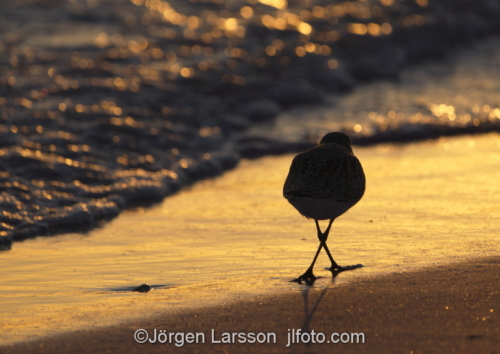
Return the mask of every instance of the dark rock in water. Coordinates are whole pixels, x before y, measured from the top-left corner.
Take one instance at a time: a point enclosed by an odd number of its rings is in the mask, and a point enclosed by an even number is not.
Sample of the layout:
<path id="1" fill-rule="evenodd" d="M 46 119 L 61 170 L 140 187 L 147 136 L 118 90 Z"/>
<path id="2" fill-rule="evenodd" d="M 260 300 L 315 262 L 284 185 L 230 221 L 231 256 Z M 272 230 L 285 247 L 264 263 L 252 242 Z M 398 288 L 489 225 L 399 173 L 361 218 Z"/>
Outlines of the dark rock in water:
<path id="1" fill-rule="evenodd" d="M 134 289 L 133 290 L 133 291 L 145 293 L 150 291 L 152 288 L 153 287 L 147 284 L 143 284 L 138 287 Z"/>
<path id="2" fill-rule="evenodd" d="M 256 101 L 248 104 L 244 112 L 245 116 L 250 120 L 254 122 L 262 122 L 266 121 L 271 120 L 277 116 L 280 111 L 280 108 L 274 101 L 267 99 Z"/>

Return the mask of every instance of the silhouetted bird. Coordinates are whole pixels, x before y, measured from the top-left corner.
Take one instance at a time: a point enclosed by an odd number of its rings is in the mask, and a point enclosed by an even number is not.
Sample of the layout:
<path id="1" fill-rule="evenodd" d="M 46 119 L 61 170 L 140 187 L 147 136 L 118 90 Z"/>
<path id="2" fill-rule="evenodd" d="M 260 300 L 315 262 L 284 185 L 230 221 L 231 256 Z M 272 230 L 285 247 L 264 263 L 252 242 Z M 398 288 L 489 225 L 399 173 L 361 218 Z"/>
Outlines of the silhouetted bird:
<path id="1" fill-rule="evenodd" d="M 283 190 L 284 197 L 304 216 L 315 220 L 320 245 L 310 266 L 304 274 L 299 277 L 297 281 L 313 282 L 316 278 L 313 273 L 313 268 L 320 251 L 324 247 L 332 264 L 330 271 L 337 272 L 361 267 L 361 265 L 342 267 L 335 262 L 326 244 L 329 232 L 333 221 L 357 203 L 363 196 L 365 189 L 365 176 L 359 160 L 353 155 L 350 136 L 339 132 L 334 132 L 324 136 L 319 145 L 297 155 L 293 160 Z M 320 231 L 318 220 L 329 220 L 329 224 L 324 233 Z"/>

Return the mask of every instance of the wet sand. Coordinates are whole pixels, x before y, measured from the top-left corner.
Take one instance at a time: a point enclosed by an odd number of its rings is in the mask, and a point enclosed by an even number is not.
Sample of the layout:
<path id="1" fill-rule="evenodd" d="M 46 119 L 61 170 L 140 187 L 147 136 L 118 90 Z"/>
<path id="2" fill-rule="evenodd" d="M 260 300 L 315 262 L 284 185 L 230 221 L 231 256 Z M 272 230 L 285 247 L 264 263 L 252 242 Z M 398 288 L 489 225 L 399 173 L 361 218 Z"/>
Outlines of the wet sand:
<path id="1" fill-rule="evenodd" d="M 281 189 L 292 155 L 243 162 L 239 168 L 217 179 L 203 182 L 166 200 L 153 208 L 125 213 L 106 226 L 88 233 L 30 240 L 17 244 L 0 258 L 0 267 L 3 271 L 3 285 L 0 291 L 0 309 L 1 345 L 41 340 L 52 341 L 51 336 L 74 332 L 67 337 L 68 344 L 77 343 L 84 330 L 93 330 L 105 334 L 115 330 L 125 338 L 118 341 L 125 346 L 131 332 L 109 327 L 160 315 L 167 325 L 171 319 L 184 318 L 177 325 L 188 324 L 198 331 L 208 329 L 217 319 L 195 318 L 189 313 L 217 313 L 222 303 L 256 314 L 249 306 L 263 299 L 283 308 L 270 309 L 264 317 L 270 325 L 274 316 L 282 317 L 281 335 L 286 335 L 286 328 L 300 328 L 303 320 L 302 303 L 292 306 L 288 299 L 300 299 L 306 287 L 288 281 L 304 272 L 317 246 L 314 223 L 301 217 L 281 196 Z M 309 292 L 310 300 L 326 292 L 320 304 L 343 304 L 335 311 L 343 311 L 355 305 L 368 307 L 350 311 L 354 317 L 318 307 L 314 319 L 322 312 L 329 319 L 340 321 L 340 330 L 350 330 L 349 321 L 373 327 L 351 327 L 355 331 L 369 330 L 371 343 L 378 343 L 374 333 L 396 333 L 402 345 L 449 342 L 460 346 L 459 336 L 475 336 L 476 326 L 469 334 L 467 324 L 494 315 L 497 309 L 489 305 L 498 300 L 498 263 L 485 264 L 480 259 L 499 259 L 498 210 L 500 137 L 496 134 L 481 136 L 468 136 L 404 145 L 383 145 L 372 148 L 354 148 L 367 174 L 367 192 L 361 202 L 335 222 L 328 242 L 334 257 L 341 265 L 361 263 L 366 267 L 339 275 L 333 285 L 323 267 L 329 266 L 325 254 L 319 258 L 315 272 L 320 278 Z M 242 328 L 261 330 L 255 321 L 224 310 L 222 316 L 234 322 L 223 330 Z M 132 288 L 143 283 L 153 284 L 155 289 L 147 294 L 131 292 Z M 442 305 L 458 310 L 449 319 L 435 310 Z M 487 321 L 480 335 L 488 336 L 499 327 Z M 95 340 L 95 349 L 108 344 L 102 337 Z M 325 333 L 338 327 L 325 319 Z M 473 312 L 484 305 L 494 313 Z M 416 337 L 409 335 L 412 327 L 419 333 Z M 428 342 L 421 340 L 425 334 L 431 336 Z M 387 339 L 380 340 L 379 346 L 387 345 Z M 438 330 L 440 323 L 451 327 Z"/>
<path id="2" fill-rule="evenodd" d="M 197 311 L 191 311 L 173 316 L 163 315 L 152 319 L 135 321 L 119 326 L 90 331 L 82 331 L 46 339 L 42 341 L 1 348 L 4 354 L 27 353 L 143 353 L 185 352 L 194 353 L 252 353 L 256 352 L 275 353 L 330 353 L 338 351 L 345 353 L 498 353 L 500 348 L 499 283 L 500 262 L 498 258 L 482 259 L 446 266 L 430 267 L 419 271 L 393 274 L 363 281 L 357 284 L 319 290 L 313 287 L 304 287 L 301 291 L 286 295 L 257 297 L 241 302 L 220 305 Z M 134 332 L 138 329 L 144 329 L 152 336 L 155 329 L 173 333 L 192 333 L 203 333 L 203 337 L 198 335 L 199 343 L 183 344 L 180 336 L 163 344 L 158 342 L 141 344 L 134 341 Z M 243 333 L 250 339 L 249 333 L 265 333 L 272 343 L 223 343 L 225 333 Z M 287 336 L 297 330 L 315 332 L 317 343 L 304 343 L 292 340 Z M 331 333 L 363 333 L 364 337 L 354 337 L 354 343 L 332 343 L 342 337 L 331 337 Z M 275 337 L 267 335 L 274 332 Z"/>

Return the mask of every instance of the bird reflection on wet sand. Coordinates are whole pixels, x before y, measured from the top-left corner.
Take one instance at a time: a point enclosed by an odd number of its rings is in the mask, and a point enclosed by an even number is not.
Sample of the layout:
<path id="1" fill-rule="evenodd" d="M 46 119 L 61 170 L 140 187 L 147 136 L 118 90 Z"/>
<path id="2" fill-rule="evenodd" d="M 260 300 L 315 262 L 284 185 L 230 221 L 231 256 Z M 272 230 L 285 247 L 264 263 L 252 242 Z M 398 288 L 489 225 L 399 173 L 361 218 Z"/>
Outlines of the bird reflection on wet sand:
<path id="1" fill-rule="evenodd" d="M 344 267 L 338 265 L 333 258 L 326 243 L 333 221 L 352 207 L 362 198 L 365 190 L 365 176 L 359 160 L 354 156 L 351 146 L 351 139 L 345 134 L 335 131 L 324 136 L 319 145 L 296 156 L 293 161 L 287 178 L 285 182 L 283 193 L 285 198 L 305 217 L 314 218 L 320 244 L 311 264 L 304 274 L 294 280 L 300 283 L 304 281 L 308 284 L 312 284 L 317 278 L 313 273 L 314 265 L 322 248 L 324 248 L 332 264 L 329 270 L 335 274 L 343 271 L 356 269 L 363 266 L 359 264 Z M 317 220 L 329 220 L 329 224 L 323 233 Z"/>
<path id="2" fill-rule="evenodd" d="M 309 293 L 311 289 L 311 286 L 307 286 L 302 289 L 301 293 L 303 298 L 304 314 L 304 320 L 300 328 L 301 329 L 289 329 L 287 335 L 287 341 L 286 348 L 300 343 L 306 344 L 304 345 L 308 348 L 313 341 L 310 340 L 302 342 L 305 335 L 309 339 L 316 334 L 314 330 L 311 330 L 311 323 L 313 319 L 314 314 L 317 312 L 321 302 L 325 296 L 330 287 L 327 287 L 323 290 L 322 290 L 315 303 L 311 307 L 309 310 Z M 338 271 L 332 271 L 332 276 L 331 285 L 335 284 L 335 280 L 339 273 Z M 321 278 L 320 277 L 306 281 L 306 285 L 313 285 L 316 279 Z M 300 279 L 298 283 L 301 283 Z"/>

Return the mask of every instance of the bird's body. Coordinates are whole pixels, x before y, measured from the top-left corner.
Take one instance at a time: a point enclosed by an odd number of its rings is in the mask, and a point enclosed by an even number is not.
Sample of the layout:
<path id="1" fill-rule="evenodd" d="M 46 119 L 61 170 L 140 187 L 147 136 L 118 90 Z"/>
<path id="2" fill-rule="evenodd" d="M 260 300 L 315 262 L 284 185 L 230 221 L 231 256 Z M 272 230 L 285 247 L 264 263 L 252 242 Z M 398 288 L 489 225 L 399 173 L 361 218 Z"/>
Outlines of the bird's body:
<path id="1" fill-rule="evenodd" d="M 310 149 L 296 156 L 293 161 L 287 178 L 285 182 L 283 193 L 285 198 L 304 216 L 319 220 L 334 219 L 344 213 L 361 199 L 365 190 L 365 178 L 363 170 L 358 160 L 349 149 L 336 143 L 324 143 Z"/>
<path id="2" fill-rule="evenodd" d="M 284 197 L 305 217 L 315 219 L 318 230 L 318 236 L 321 243 L 317 255 L 323 246 L 332 260 L 332 268 L 340 269 L 331 256 L 326 245 L 329 230 L 333 220 L 347 211 L 361 199 L 365 190 L 365 176 L 361 164 L 352 152 L 350 137 L 342 133 L 329 133 L 321 141 L 319 145 L 297 155 L 293 160 L 283 190 Z M 331 220 L 325 233 L 321 233 L 317 220 Z M 308 275 L 313 277 L 312 268 L 316 259 L 316 255 Z"/>

